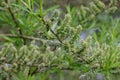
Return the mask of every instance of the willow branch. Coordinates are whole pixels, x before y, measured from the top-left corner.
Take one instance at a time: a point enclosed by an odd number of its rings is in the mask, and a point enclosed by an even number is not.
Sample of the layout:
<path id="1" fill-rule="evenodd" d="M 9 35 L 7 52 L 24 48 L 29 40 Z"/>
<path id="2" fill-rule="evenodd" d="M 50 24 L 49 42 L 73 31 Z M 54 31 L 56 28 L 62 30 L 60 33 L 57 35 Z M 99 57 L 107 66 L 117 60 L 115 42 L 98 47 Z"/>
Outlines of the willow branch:
<path id="1" fill-rule="evenodd" d="M 62 70 L 66 70 L 73 71 L 75 69 L 71 67 L 64 68 L 66 67 L 63 67 L 59 68 L 58 65 L 53 65 L 49 66 L 45 65 L 47 66 L 41 66 L 40 70 L 38 67 L 39 66 L 34 66 L 36 65 L 30 67 L 37 67 L 36 68 L 35 71 L 34 71 L 30 74 L 33 75 L 38 73 L 42 70 L 41 69 L 45 68 L 47 70 L 45 71 L 52 69 L 52 68 L 56 68 Z"/>
<path id="2" fill-rule="evenodd" d="M 33 40 L 41 41 L 41 39 L 33 37 L 26 36 L 22 35 L 18 35 L 10 34 L 0 34 L 0 37 L 5 37 L 18 38 L 22 38 L 26 39 Z"/>
<path id="3" fill-rule="evenodd" d="M 46 25 L 47 29 L 49 29 L 52 33 L 59 41 L 61 44 L 65 44 L 63 42 L 57 34 L 51 29 L 49 24 L 47 23 L 46 22 L 41 16 L 39 16 L 44 24 Z"/>
<path id="4" fill-rule="evenodd" d="M 20 35 L 8 34 L 0 34 L 0 38 L 8 37 L 13 38 L 20 38 L 28 40 L 26 39 L 30 40 L 33 40 L 40 41 L 49 45 L 57 46 L 62 44 L 60 43 L 55 43 L 54 41 L 42 39 L 28 36 Z"/>
<path id="5" fill-rule="evenodd" d="M 16 18 L 15 17 L 15 16 L 10 6 L 9 5 L 9 0 L 5 0 L 6 5 L 7 3 L 7 8 L 11 16 L 14 23 L 15 23 L 15 27 L 18 28 L 19 34 L 22 35 L 23 35 L 23 33 L 19 26 L 19 24 Z M 23 38 L 24 44 L 26 44 L 25 38 Z"/>

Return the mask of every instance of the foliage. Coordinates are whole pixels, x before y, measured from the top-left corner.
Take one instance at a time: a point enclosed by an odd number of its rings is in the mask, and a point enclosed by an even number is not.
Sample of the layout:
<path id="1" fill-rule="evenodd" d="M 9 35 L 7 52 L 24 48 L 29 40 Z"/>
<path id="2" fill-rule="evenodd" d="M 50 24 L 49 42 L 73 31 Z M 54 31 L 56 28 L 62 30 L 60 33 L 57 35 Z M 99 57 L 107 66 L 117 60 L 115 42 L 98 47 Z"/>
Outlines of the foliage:
<path id="1" fill-rule="evenodd" d="M 116 72 L 120 66 L 119 58 L 120 52 L 119 53 L 120 48 L 119 43 L 119 25 L 120 23 L 118 18 L 113 18 L 113 17 L 109 15 L 117 10 L 116 4 L 117 0 L 111 0 L 111 3 L 107 6 L 99 0 L 93 0 L 93 1 L 89 3 L 88 7 L 83 6 L 82 4 L 80 8 L 75 7 L 71 8 L 70 5 L 66 6 L 67 13 L 64 15 L 59 9 L 55 9 L 59 6 L 55 6 L 46 10 L 43 6 L 44 2 L 43 0 L 37 1 L 39 0 L 4 0 L 6 1 L 1 1 L 0 6 L 0 27 L 6 27 L 10 29 L 10 33 L 8 34 L 0 34 L 0 38 L 4 38 L 7 42 L 4 43 L 3 47 L 0 52 L 0 71 L 1 77 L 6 78 L 4 79 L 27 80 L 32 80 L 37 79 L 37 74 L 39 74 L 42 76 L 38 77 L 44 80 L 46 78 L 46 74 L 47 75 L 53 71 L 68 70 L 77 70 L 82 72 L 99 71 Z M 87 35 L 86 38 L 82 38 L 83 35 Z"/>
<path id="2" fill-rule="evenodd" d="M 98 42 L 94 43 L 93 42 L 90 37 L 85 41 L 81 41 L 81 46 L 79 50 L 75 53 L 72 53 L 71 50 L 66 49 L 65 47 L 61 47 L 59 48 L 54 52 L 51 51 L 48 45 L 46 49 L 47 50 L 42 51 L 41 47 L 35 45 L 35 43 L 33 42 L 28 46 L 22 46 L 21 48 L 17 49 L 13 44 L 9 43 L 10 44 L 5 44 L 4 49 L 3 47 L 0 53 L 1 58 L 0 62 L 1 66 L 0 65 L 1 71 L 1 75 L 5 76 L 3 77 L 9 77 L 11 74 L 12 78 L 16 77 L 16 74 L 23 72 L 22 74 L 24 74 L 23 76 L 27 77 L 25 76 L 35 75 L 35 74 L 40 72 L 41 74 L 43 71 L 45 72 L 52 69 L 55 70 L 60 70 L 58 69 L 65 70 L 79 70 L 84 72 L 96 69 L 101 70 L 107 71 L 111 70 L 120 66 L 119 57 L 120 53 L 119 51 L 119 47 L 115 47 L 108 45 L 104 43 L 100 45 Z M 73 49 L 75 49 L 74 47 Z M 104 56 L 105 55 L 107 56 Z"/>

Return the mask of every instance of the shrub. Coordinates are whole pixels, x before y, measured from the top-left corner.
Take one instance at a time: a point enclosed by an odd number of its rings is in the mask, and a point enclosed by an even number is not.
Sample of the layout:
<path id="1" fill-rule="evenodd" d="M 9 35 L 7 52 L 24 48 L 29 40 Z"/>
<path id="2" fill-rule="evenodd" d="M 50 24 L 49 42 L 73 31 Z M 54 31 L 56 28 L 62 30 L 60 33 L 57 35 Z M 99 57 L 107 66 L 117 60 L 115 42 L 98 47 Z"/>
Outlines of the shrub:
<path id="1" fill-rule="evenodd" d="M 119 31 L 119 26 L 118 28 L 119 23 L 119 19 L 111 17 L 110 14 L 117 10 L 116 3 L 114 0 L 111 0 L 111 3 L 107 6 L 99 0 L 96 0 L 89 3 L 88 7 L 82 6 L 82 4 L 80 8 L 72 7 L 74 8 L 70 8 L 69 4 L 66 8 L 67 12 L 64 17 L 65 18 L 61 17 L 60 9 L 56 9 L 55 10 L 56 6 L 48 9 L 44 9 L 43 4 L 43 0 L 38 1 L 36 0 L 24 0 L 26 1 L 20 0 L 14 0 L 8 1 L 10 0 L 4 0 L 6 1 L 1 1 L 0 8 L 0 26 L 9 28 L 10 26 L 10 32 L 7 34 L 0 34 L 0 37 L 5 39 L 3 40 L 7 41 L 2 46 L 2 48 L 0 52 L 0 72 L 2 77 L 7 79 L 9 80 L 13 79 L 17 80 L 32 79 L 30 80 L 36 79 L 37 75 L 37 74 L 41 74 L 41 76 L 38 78 L 44 79 L 45 75 L 41 73 L 45 73 L 47 76 L 51 70 L 55 71 L 60 70 L 77 70 L 82 72 L 97 71 L 107 71 L 112 72 L 116 71 L 119 67 L 119 58 L 118 56 L 120 55 L 118 41 L 119 43 L 119 35 L 118 37 Z M 84 35 L 86 35 L 86 38 L 83 38 Z"/>

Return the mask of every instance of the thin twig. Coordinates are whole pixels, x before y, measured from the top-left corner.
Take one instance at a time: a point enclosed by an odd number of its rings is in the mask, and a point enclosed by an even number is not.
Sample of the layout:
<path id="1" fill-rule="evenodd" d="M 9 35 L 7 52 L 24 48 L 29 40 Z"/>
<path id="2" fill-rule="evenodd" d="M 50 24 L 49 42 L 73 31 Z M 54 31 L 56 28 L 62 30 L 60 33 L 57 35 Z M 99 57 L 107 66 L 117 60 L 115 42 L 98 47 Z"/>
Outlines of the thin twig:
<path id="1" fill-rule="evenodd" d="M 4 37 L 2 38 L 6 37 L 17 38 L 23 38 L 31 40 L 44 41 L 42 39 L 38 38 L 32 37 L 21 35 L 8 34 L 0 34 L 0 37 Z"/>
<path id="2" fill-rule="evenodd" d="M 67 68 L 63 67 L 59 68 L 58 65 L 53 65 L 49 66 L 45 65 L 47 66 L 43 66 L 39 69 L 37 65 L 35 66 L 36 65 L 30 67 L 36 67 L 36 69 L 30 74 L 33 75 L 39 73 L 41 69 L 45 68 L 47 70 L 45 71 L 52 69 L 52 68 L 56 68 L 62 70 L 67 70 L 71 71 L 75 69 L 74 68 L 68 67 Z"/>
<path id="3" fill-rule="evenodd" d="M 14 23 L 15 23 L 15 27 L 18 28 L 19 34 L 22 35 L 23 35 L 23 33 L 19 26 L 17 19 L 16 19 L 14 14 L 9 4 L 9 1 L 7 0 L 5 0 L 6 5 L 7 3 L 7 8 L 11 16 Z M 24 44 L 25 46 L 26 42 L 25 37 L 24 39 L 23 37 Z"/>
<path id="4" fill-rule="evenodd" d="M 0 34 L 0 39 L 2 36 L 2 38 L 6 37 L 15 38 L 23 38 L 27 40 L 28 39 L 29 40 L 33 40 L 40 41 L 44 43 L 47 43 L 49 45 L 53 44 L 51 45 L 56 46 L 61 45 L 61 43 L 55 43 L 54 41 L 42 39 L 28 36 L 20 35 L 8 34 Z"/>
<path id="5" fill-rule="evenodd" d="M 63 42 L 57 34 L 51 29 L 49 24 L 47 23 L 46 22 L 43 18 L 44 17 L 39 16 L 44 24 L 46 25 L 47 29 L 49 29 L 52 33 L 59 41 L 61 44 L 65 44 Z"/>
<path id="6" fill-rule="evenodd" d="M 40 16 L 39 16 L 42 20 L 44 24 L 46 24 L 47 28 L 49 28 L 49 29 L 56 37 L 63 46 L 64 44 L 63 42 L 56 33 L 51 29 L 49 24 L 47 24 L 44 19 Z M 81 56 L 81 58 L 84 62 L 88 63 L 88 61 L 87 61 L 83 58 Z M 75 54 L 75 51 L 71 50 L 72 53 Z"/>

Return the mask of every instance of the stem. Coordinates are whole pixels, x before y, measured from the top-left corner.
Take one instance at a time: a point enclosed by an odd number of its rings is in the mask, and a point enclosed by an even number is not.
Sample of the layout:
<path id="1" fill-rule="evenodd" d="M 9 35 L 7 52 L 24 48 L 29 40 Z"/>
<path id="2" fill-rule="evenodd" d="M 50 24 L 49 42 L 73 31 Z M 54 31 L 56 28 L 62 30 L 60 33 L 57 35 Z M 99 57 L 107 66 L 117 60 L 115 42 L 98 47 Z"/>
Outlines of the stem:
<path id="1" fill-rule="evenodd" d="M 0 34 L 0 39 L 2 36 L 2 38 L 6 37 L 17 38 L 21 38 L 25 39 L 32 40 L 40 41 L 44 43 L 48 43 L 54 45 L 61 45 L 61 43 L 55 43 L 49 40 L 42 39 L 33 37 L 21 35 L 17 36 L 19 35 L 7 34 Z M 2 41 L 1 39 L 0 41 Z"/>
<path id="2" fill-rule="evenodd" d="M 42 20 L 42 22 L 46 25 L 47 29 L 49 29 L 52 33 L 59 41 L 61 44 L 65 44 L 63 42 L 55 32 L 51 29 L 49 24 L 45 22 L 45 20 L 40 16 L 39 16 Z"/>
<path id="3" fill-rule="evenodd" d="M 16 38 L 20 38 L 32 40 L 43 41 L 45 40 L 43 40 L 38 38 L 32 37 L 21 35 L 17 36 L 19 35 L 7 34 L 0 34 L 0 37 L 4 37 L 2 38 L 7 37 Z"/>
<path id="4" fill-rule="evenodd" d="M 54 68 L 62 70 L 65 70 L 74 71 L 74 68 L 70 67 L 64 68 L 66 67 L 63 67 L 59 68 L 58 65 L 53 65 L 49 66 L 45 65 L 47 66 L 42 66 L 41 69 L 44 68 L 46 68 L 46 72 L 47 71 L 53 68 Z M 32 67 L 36 67 L 36 69 L 30 74 L 33 75 L 39 73 L 40 71 L 38 68 L 38 66 L 30 66 Z"/>
<path id="5" fill-rule="evenodd" d="M 11 16 L 14 23 L 15 23 L 15 27 L 18 28 L 19 34 L 22 35 L 23 35 L 23 33 L 19 26 L 17 19 L 16 19 L 14 14 L 10 6 L 9 5 L 9 0 L 5 0 L 5 3 L 9 6 L 7 8 Z M 25 37 L 24 39 L 23 37 L 24 44 L 25 46 L 26 42 Z"/>

